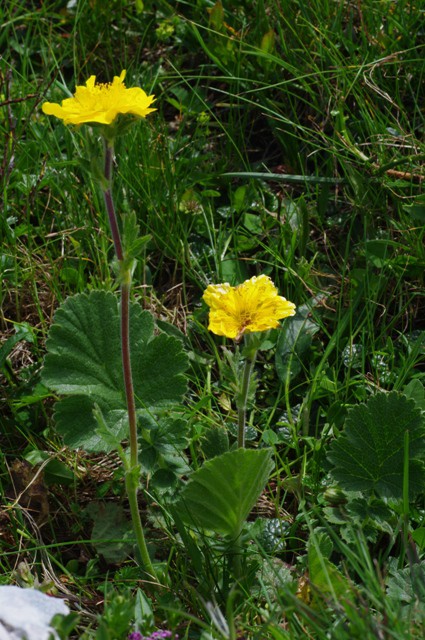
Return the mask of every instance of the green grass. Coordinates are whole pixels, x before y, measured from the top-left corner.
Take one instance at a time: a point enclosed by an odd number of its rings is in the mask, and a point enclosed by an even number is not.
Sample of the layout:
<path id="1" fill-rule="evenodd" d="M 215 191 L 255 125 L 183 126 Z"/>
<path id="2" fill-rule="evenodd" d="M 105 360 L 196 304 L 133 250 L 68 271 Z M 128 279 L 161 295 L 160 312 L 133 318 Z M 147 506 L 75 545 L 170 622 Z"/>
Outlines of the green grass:
<path id="1" fill-rule="evenodd" d="M 0 242 L 0 493 L 3 505 L 0 517 L 0 583 L 20 582 L 15 569 L 25 559 L 34 578 L 53 581 L 82 614 L 73 637 L 125 639 L 141 606 L 137 588 L 146 590 L 158 628 L 174 628 L 182 638 L 323 639 L 423 637 L 425 614 L 416 588 L 423 568 L 424 539 L 403 540 L 403 508 L 390 503 L 384 516 L 373 514 L 347 525 L 344 499 L 332 507 L 326 491 L 336 491 L 326 455 L 333 440 L 341 432 L 348 410 L 377 392 L 403 391 L 412 380 L 424 382 L 424 279 L 425 257 L 423 13 L 417 3 L 364 0 L 356 3 L 251 1 L 223 3 L 146 1 L 141 12 L 133 1 L 63 3 L 53 0 L 41 3 L 13 1 L 0 11 L 0 133 L 2 140 Z M 202 532 L 182 538 L 165 497 L 154 488 L 148 499 L 148 538 L 171 583 L 167 593 L 148 592 L 132 559 L 109 565 L 90 541 L 92 522 L 84 510 L 89 500 L 123 501 L 122 477 L 106 456 L 96 458 L 64 449 L 54 427 L 52 395 L 39 383 L 46 338 L 56 307 L 72 294 L 93 289 L 117 289 L 110 266 L 114 254 L 101 194 L 92 176 L 91 158 L 102 156 L 101 140 L 88 128 L 72 129 L 43 115 L 40 104 L 46 100 L 59 102 L 93 74 L 107 82 L 127 68 L 127 86 L 140 86 L 157 97 L 157 111 L 118 141 L 114 191 L 119 212 L 136 212 L 142 233 L 151 237 L 135 270 L 135 297 L 161 319 L 171 320 L 183 333 L 190 360 L 188 397 L 182 412 L 189 426 L 187 462 L 195 470 L 207 458 L 205 441 L 212 426 L 228 429 L 236 421 L 232 382 L 224 348 L 233 346 L 207 332 L 207 310 L 200 300 L 207 284 L 227 281 L 234 285 L 260 272 L 270 275 L 282 294 L 303 310 L 309 324 L 298 343 L 274 334 L 270 350 L 261 351 L 257 362 L 257 391 L 247 419 L 255 434 L 250 446 L 273 446 L 276 468 L 266 492 L 268 517 L 289 519 L 284 550 L 267 549 L 255 540 L 255 513 L 247 527 L 247 578 L 234 591 L 223 540 Z M 61 462 L 41 483 L 41 494 L 49 496 L 48 524 L 36 521 L 41 502 L 17 505 L 10 487 L 14 460 L 34 459 L 39 450 Z M 424 493 L 408 505 L 409 532 L 424 529 Z M 215 603 L 229 630 L 222 634 L 208 603 Z M 122 597 L 132 605 L 118 622 Z"/>

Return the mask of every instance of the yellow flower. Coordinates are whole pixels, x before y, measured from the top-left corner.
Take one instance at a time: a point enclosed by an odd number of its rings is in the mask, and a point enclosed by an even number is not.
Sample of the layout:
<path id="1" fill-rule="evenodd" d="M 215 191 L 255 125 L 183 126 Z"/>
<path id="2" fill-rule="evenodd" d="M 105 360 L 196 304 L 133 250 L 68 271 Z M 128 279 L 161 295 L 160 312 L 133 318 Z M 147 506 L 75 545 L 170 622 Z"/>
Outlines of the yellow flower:
<path id="1" fill-rule="evenodd" d="M 112 83 L 104 84 L 96 84 L 96 76 L 91 76 L 87 81 L 85 86 L 77 86 L 74 97 L 63 100 L 61 104 L 47 102 L 42 105 L 43 112 L 48 115 L 53 115 L 63 120 L 65 124 L 72 124 L 77 125 L 87 123 L 97 123 L 107 125 L 111 125 L 120 114 L 129 114 L 144 118 L 155 109 L 149 108 L 154 99 L 154 95 L 148 96 L 140 87 L 126 89 L 124 82 L 126 72 L 124 69 L 119 76 L 115 76 Z"/>
<path id="2" fill-rule="evenodd" d="M 202 297 L 210 308 L 209 325 L 209 330 L 216 334 L 239 340 L 244 333 L 258 332 L 278 327 L 280 319 L 295 315 L 295 305 L 279 295 L 277 290 L 271 279 L 264 274 L 250 279 L 238 286 L 232 287 L 227 283 L 216 285 L 209 285 Z"/>

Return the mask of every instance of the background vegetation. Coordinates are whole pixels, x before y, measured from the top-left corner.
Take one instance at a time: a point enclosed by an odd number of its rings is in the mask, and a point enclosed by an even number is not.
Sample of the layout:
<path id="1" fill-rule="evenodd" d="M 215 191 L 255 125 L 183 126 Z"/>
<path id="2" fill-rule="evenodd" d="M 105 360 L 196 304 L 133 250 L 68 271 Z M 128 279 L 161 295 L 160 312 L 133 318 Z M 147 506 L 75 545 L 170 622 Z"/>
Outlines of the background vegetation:
<path id="1" fill-rule="evenodd" d="M 0 491 L 3 505 L 0 512 L 1 582 L 38 585 L 65 596 L 80 615 L 73 637 L 126 638 L 135 620 L 146 635 L 156 628 L 170 629 L 182 638 L 423 638 L 425 614 L 423 599 L 425 527 L 423 448 L 425 322 L 424 318 L 424 44 L 423 13 L 418 2 L 378 0 L 352 2 L 248 0 L 240 2 L 95 0 L 27 2 L 12 0 L 0 11 L 1 199 Z M 118 141 L 115 189 L 119 211 L 136 213 L 143 234 L 151 236 L 135 273 L 135 299 L 158 319 L 171 321 L 189 356 L 189 390 L 180 416 L 188 427 L 184 437 L 157 445 L 164 473 L 150 484 L 146 514 L 152 552 L 162 561 L 171 580 L 169 592 L 148 595 L 136 564 L 126 556 L 122 474 L 113 456 L 70 451 L 55 431 L 52 394 L 40 380 L 47 334 L 56 308 L 70 295 L 88 290 L 117 288 L 109 265 L 113 252 L 101 196 L 90 174 L 90 158 L 101 153 L 99 141 L 88 128 L 72 130 L 42 115 L 42 101 L 59 102 L 93 74 L 106 83 L 127 68 L 126 84 L 156 95 L 157 112 Z M 233 362 L 228 343 L 207 333 L 207 309 L 200 299 L 207 284 L 227 281 L 234 285 L 260 272 L 271 276 L 282 295 L 297 304 L 297 317 L 271 336 L 257 363 L 257 390 L 249 411 L 251 447 L 272 447 L 276 470 L 246 527 L 246 577 L 238 591 L 232 588 L 222 539 L 197 532 L 185 535 L 169 505 L 179 479 L 234 442 Z M 364 421 L 366 436 L 353 461 L 371 470 L 385 431 L 398 441 L 389 464 L 397 467 L 393 484 L 359 485 L 348 463 L 350 429 Z M 398 426 L 406 415 L 411 419 L 411 449 Z M 412 474 L 408 485 L 409 457 L 418 461 Z M 371 460 L 361 457 L 374 442 Z"/>

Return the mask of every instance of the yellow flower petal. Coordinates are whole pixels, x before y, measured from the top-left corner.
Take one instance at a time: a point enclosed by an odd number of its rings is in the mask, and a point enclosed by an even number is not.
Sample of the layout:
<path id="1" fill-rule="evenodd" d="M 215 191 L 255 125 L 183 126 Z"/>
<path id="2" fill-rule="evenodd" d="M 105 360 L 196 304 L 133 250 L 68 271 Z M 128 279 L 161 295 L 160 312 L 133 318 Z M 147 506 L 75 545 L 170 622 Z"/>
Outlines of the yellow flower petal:
<path id="1" fill-rule="evenodd" d="M 43 112 L 47 115 L 53 115 L 63 120 L 65 124 L 72 124 L 76 125 L 88 123 L 94 123 L 111 125 L 120 114 L 129 114 L 143 118 L 156 109 L 149 107 L 155 99 L 153 95 L 149 96 L 140 88 L 136 87 L 127 89 L 124 84 L 126 72 L 124 69 L 119 76 L 114 76 L 112 83 L 104 84 L 96 84 L 96 76 L 91 75 L 84 86 L 77 86 L 73 97 L 63 100 L 61 105 L 47 102 L 42 105 Z"/>
<path id="2" fill-rule="evenodd" d="M 224 336 L 238 340 L 245 333 L 264 331 L 279 326 L 279 320 L 295 314 L 295 305 L 279 295 L 275 285 L 267 275 L 255 276 L 236 287 L 232 287 L 227 283 L 216 285 L 209 285 L 204 293 L 203 298 L 210 308 L 209 323 L 209 330 L 218 335 Z"/>

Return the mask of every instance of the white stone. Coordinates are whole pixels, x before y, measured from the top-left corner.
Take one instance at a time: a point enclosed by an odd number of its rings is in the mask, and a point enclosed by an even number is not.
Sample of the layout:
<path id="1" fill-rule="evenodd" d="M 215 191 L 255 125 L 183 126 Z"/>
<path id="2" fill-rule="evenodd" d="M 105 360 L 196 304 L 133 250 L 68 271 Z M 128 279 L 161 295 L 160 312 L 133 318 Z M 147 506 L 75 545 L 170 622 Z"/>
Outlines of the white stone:
<path id="1" fill-rule="evenodd" d="M 69 614 L 69 608 L 61 599 L 49 596 L 37 590 L 21 588 L 17 586 L 0 586 L 0 640 L 49 640 L 50 634 L 58 640 L 58 636 L 50 626 L 51 619 L 57 614 Z"/>

